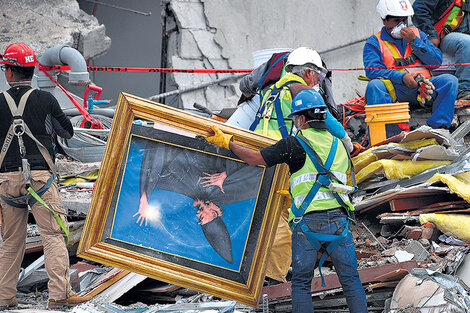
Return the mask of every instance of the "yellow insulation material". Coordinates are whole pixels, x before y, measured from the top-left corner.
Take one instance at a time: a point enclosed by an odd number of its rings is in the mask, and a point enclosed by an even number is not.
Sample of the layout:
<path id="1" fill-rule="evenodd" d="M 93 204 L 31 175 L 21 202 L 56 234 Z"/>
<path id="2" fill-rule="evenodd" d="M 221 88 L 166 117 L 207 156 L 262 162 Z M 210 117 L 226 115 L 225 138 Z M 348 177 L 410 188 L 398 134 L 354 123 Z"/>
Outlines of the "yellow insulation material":
<path id="1" fill-rule="evenodd" d="M 430 168 L 433 168 L 442 165 L 451 163 L 448 161 L 428 161 L 430 160 L 422 161 L 402 160 L 389 160 L 385 159 L 383 160 L 379 160 L 371 163 L 357 173 L 356 176 L 357 184 L 365 180 L 371 176 L 375 174 L 379 174 L 383 173 L 387 179 L 397 179 L 409 178 L 418 174 Z"/>
<path id="2" fill-rule="evenodd" d="M 441 174 L 438 173 L 428 180 L 431 181 L 440 181 L 448 186 L 452 193 L 456 193 L 458 195 L 466 201 L 470 203 L 470 182 L 469 184 L 470 176 L 470 172 L 464 172 L 466 173 L 455 174 L 457 175 Z"/>
<path id="3" fill-rule="evenodd" d="M 447 235 L 455 237 L 465 241 L 470 240 L 470 215 L 460 214 L 440 214 L 433 213 L 429 214 L 421 214 L 419 217 L 421 225 L 427 222 L 431 222 L 435 224 L 438 228 L 441 231 Z"/>
<path id="4" fill-rule="evenodd" d="M 356 172 L 358 172 L 372 162 L 377 160 L 377 158 L 374 153 L 374 150 L 376 150 L 376 148 L 372 148 L 370 149 L 365 151 L 352 158 L 352 159 L 354 166 Z"/>
<path id="5" fill-rule="evenodd" d="M 412 150 L 416 150 L 419 148 L 431 145 L 439 145 L 436 139 L 434 138 L 427 138 L 429 139 L 424 139 L 416 140 L 408 142 L 403 143 L 399 143 L 399 145 Z"/>
<path id="6" fill-rule="evenodd" d="M 438 145 L 437 139 L 433 138 L 423 139 L 402 143 L 390 143 L 384 146 L 375 147 L 367 150 L 352 158 L 352 159 L 356 172 L 358 172 L 371 163 L 379 159 L 375 154 L 375 150 L 379 148 L 383 149 L 387 147 L 393 148 L 393 145 L 398 145 L 411 150 L 416 150 L 419 148 L 431 145 Z"/>

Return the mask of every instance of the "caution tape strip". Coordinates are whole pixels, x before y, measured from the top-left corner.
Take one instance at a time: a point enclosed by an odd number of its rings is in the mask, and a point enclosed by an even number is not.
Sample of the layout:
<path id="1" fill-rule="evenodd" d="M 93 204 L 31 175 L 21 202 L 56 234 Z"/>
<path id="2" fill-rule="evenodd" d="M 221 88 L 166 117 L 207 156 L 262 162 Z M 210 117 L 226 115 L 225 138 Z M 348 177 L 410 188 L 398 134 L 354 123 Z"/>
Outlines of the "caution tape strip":
<path id="1" fill-rule="evenodd" d="M 141 73 L 196 73 L 213 74 L 236 73 L 249 73 L 253 71 L 253 69 L 189 69 L 167 68 L 156 68 L 134 67 L 122 67 L 100 66 L 88 66 L 88 71 L 109 72 L 118 72 Z M 417 65 L 399 66 L 391 69 L 419 68 L 434 68 L 445 67 L 466 66 L 470 65 L 470 63 L 456 63 L 452 64 L 430 65 Z M 361 67 L 359 68 L 330 68 L 329 71 L 350 71 L 373 70 L 389 69 L 385 67 Z M 39 70 L 44 71 L 49 71 L 53 70 L 58 71 L 66 71 L 70 70 L 70 66 L 47 66 L 39 63 Z"/>
<path id="2" fill-rule="evenodd" d="M 159 73 L 157 72 L 166 73 L 204 73 L 208 74 L 215 73 L 213 74 L 234 73 L 248 73 L 253 71 L 253 69 L 186 69 L 164 68 L 154 68 L 132 67 L 113 67 L 107 66 L 103 67 L 97 66 L 88 66 L 88 71 L 115 72 L 122 72 L 145 73 Z M 52 70 L 59 71 L 65 71 L 70 70 L 70 66 L 47 66 L 40 64 L 39 66 L 39 70 L 44 71 L 48 71 Z"/>

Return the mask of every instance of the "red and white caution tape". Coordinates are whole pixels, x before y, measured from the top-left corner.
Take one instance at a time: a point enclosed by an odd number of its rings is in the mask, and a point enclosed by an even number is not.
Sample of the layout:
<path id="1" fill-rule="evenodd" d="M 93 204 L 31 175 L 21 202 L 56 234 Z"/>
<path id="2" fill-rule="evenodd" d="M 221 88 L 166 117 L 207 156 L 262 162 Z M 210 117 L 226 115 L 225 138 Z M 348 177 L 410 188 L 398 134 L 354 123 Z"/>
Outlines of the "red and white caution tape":
<path id="1" fill-rule="evenodd" d="M 235 73 L 249 73 L 253 71 L 253 69 L 188 69 L 166 68 L 157 68 L 135 67 L 122 67 L 100 66 L 88 66 L 88 71 L 111 72 L 147 73 L 197 73 L 212 74 Z M 396 67 L 393 69 L 416 68 L 436 68 L 441 67 L 464 66 L 470 65 L 470 63 L 455 63 L 453 64 L 431 65 L 413 65 Z M 53 70 L 58 71 L 65 71 L 70 70 L 70 66 L 48 66 L 40 64 L 39 66 L 39 70 L 44 71 L 49 71 Z M 350 71 L 373 70 L 388 69 L 383 67 L 368 68 L 363 67 L 359 68 L 330 68 L 329 71 Z"/>

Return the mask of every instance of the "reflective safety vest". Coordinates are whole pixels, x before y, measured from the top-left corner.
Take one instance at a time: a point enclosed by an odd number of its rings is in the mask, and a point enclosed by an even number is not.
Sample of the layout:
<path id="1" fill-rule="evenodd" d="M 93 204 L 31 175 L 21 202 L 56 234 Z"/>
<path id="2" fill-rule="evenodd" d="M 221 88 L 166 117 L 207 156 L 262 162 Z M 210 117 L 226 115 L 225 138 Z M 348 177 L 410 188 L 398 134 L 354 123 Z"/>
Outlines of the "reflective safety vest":
<path id="1" fill-rule="evenodd" d="M 434 28 L 437 30 L 438 36 L 440 40 L 448 34 L 458 28 L 461 23 L 466 12 L 470 12 L 470 4 L 465 2 L 467 0 L 454 0 L 453 2 L 444 12 L 439 18 L 439 20 L 434 24 Z"/>
<path id="2" fill-rule="evenodd" d="M 293 204 L 298 208 L 304 201 L 306 197 L 319 177 L 318 170 L 311 159 L 307 154 L 305 164 L 301 169 L 290 176 L 290 190 L 293 200 Z M 302 130 L 302 134 L 310 143 L 324 164 L 325 164 L 330 152 L 334 138 L 327 130 L 319 130 L 310 128 Z M 313 211 L 324 210 L 341 207 L 343 206 L 335 197 L 333 193 L 326 187 L 321 186 L 315 195 L 303 214 Z M 329 169 L 340 182 L 332 181 L 338 183 L 347 184 L 347 172 L 349 168 L 349 160 L 347 152 L 343 144 L 339 143 L 337 146 L 334 158 Z M 343 194 L 337 193 L 350 210 L 355 210 L 347 194 Z M 291 209 L 289 217 L 289 221 L 293 220 L 295 216 Z"/>
<path id="3" fill-rule="evenodd" d="M 391 42 L 387 41 L 381 39 L 381 31 L 375 34 L 377 39 L 383 56 L 383 60 L 385 64 L 388 69 L 395 69 L 401 72 L 404 72 L 404 69 L 396 69 L 396 67 L 401 66 L 418 65 L 422 65 L 421 61 L 415 56 L 409 43 L 407 45 L 404 57 L 400 52 L 396 45 Z M 411 72 L 417 72 L 421 74 L 426 78 L 432 77 L 429 70 L 425 68 L 420 68 L 412 67 L 407 69 Z M 420 34 L 418 29 L 414 27 L 411 28 L 417 37 L 420 38 Z"/>
<path id="4" fill-rule="evenodd" d="M 306 213 L 318 210 L 324 210 L 342 207 L 347 210 L 349 217 L 349 211 L 354 209 L 347 194 L 339 193 L 340 190 L 346 190 L 347 172 L 350 162 L 347 152 L 343 144 L 338 144 L 338 139 L 325 130 L 306 129 L 301 136 L 295 137 L 306 151 L 306 160 L 304 166 L 298 171 L 292 174 L 290 180 L 291 185 L 290 190 L 293 200 L 290 218 L 292 230 L 299 228 L 310 242 L 321 254 L 318 264 L 322 287 L 326 286 L 322 271 L 322 266 L 327 257 L 343 242 L 349 232 L 349 219 L 340 234 L 316 233 L 309 228 L 303 217 Z M 354 172 L 351 168 L 352 180 L 355 186 Z M 321 252 L 324 247 L 325 253 Z"/>
<path id="5" fill-rule="evenodd" d="M 301 77 L 295 74 L 287 74 L 267 90 L 263 97 L 260 108 L 253 124 L 251 125 L 250 130 L 254 131 L 278 140 L 288 136 L 291 132 L 292 128 L 292 120 L 286 117 L 291 113 L 292 96 L 288 86 L 291 84 L 298 83 L 307 85 Z"/>

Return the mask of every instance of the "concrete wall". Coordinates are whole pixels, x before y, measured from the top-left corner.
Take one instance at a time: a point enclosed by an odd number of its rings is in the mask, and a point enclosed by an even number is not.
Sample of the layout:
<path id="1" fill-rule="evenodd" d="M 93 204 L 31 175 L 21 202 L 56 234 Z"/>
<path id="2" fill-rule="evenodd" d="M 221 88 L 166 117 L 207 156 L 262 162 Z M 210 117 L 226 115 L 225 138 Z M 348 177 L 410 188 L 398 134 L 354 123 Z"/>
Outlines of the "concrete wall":
<path id="1" fill-rule="evenodd" d="M 378 0 L 351 0 L 347 1 L 309 0 L 276 1 L 270 0 L 167 0 L 162 2 L 164 9 L 169 11 L 174 17 L 167 20 L 167 29 L 169 36 L 168 57 L 169 67 L 184 68 L 252 68 L 252 52 L 263 49 L 308 46 L 320 52 L 329 68 L 351 68 L 362 67 L 362 50 L 365 39 L 381 28 L 382 22 L 375 9 Z M 206 105 L 212 109 L 234 106 L 239 95 L 238 84 L 229 84 L 210 88 L 186 94 L 181 97 L 181 106 L 190 107 L 195 101 Z M 366 84 L 355 79 L 364 71 L 338 72 L 333 73 L 333 83 L 336 100 L 341 102 L 356 96 L 354 89 L 364 92 Z M 220 77 L 220 75 L 182 74 L 174 74 L 172 78 L 179 89 L 200 84 Z"/>

